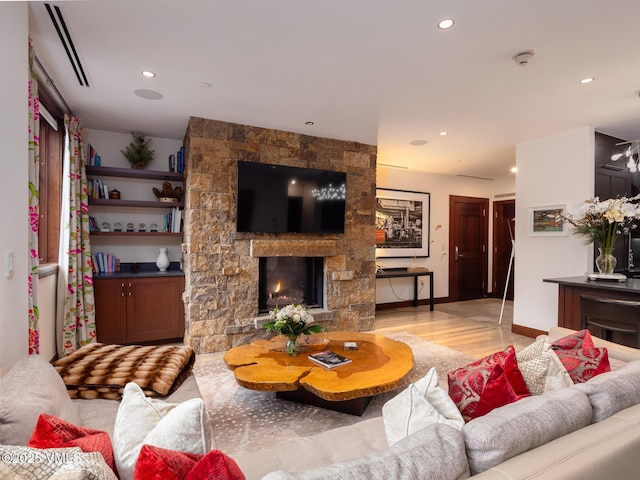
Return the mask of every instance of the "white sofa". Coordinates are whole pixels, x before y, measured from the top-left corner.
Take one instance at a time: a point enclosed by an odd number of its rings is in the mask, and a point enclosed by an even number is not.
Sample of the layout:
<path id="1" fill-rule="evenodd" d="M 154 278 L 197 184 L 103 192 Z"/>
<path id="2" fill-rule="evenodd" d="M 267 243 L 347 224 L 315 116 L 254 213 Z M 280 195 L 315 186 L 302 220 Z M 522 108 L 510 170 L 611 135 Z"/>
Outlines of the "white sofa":
<path id="1" fill-rule="evenodd" d="M 231 456 L 249 480 L 312 479 L 402 479 L 429 478 L 454 479 L 470 477 L 481 479 L 616 479 L 637 478 L 640 468 L 640 360 L 640 351 L 594 338 L 595 346 L 607 346 L 611 359 L 629 363 L 620 370 L 598 376 L 586 384 L 526 398 L 495 410 L 466 424 L 462 431 L 441 424 L 422 429 L 390 447 L 387 446 L 382 416 L 312 436 L 284 442 L 256 451 Z M 103 430 L 112 434 L 118 403 L 112 400 L 72 400 L 73 409 L 58 408 L 49 413 L 68 417 L 86 427 Z M 167 401 L 178 402 L 200 396 L 194 377 L 190 377 Z M 0 443 L 13 443 L 6 433 L 12 430 L 5 417 L 9 416 L 0 400 Z M 552 340 L 572 332 L 555 326 L 549 333 Z M 22 437 L 14 441 L 23 441 L 29 430 L 28 424 Z M 32 401 L 25 399 L 25 405 L 44 400 L 37 398 Z M 8 388 L 7 382 L 0 382 L 1 388 Z"/>

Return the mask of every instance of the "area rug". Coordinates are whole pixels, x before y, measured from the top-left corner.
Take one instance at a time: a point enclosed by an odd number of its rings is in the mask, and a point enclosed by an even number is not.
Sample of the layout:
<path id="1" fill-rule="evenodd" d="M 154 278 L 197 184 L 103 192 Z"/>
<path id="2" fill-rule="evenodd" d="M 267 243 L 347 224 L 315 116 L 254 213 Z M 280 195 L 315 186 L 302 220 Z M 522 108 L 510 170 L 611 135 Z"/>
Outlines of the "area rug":
<path id="1" fill-rule="evenodd" d="M 245 389 L 237 384 L 233 375 L 219 355 L 209 360 L 204 356 L 197 359 L 193 371 L 207 409 L 210 414 L 217 448 L 230 455 L 241 452 L 250 452 L 275 443 L 298 437 L 308 436 L 327 430 L 348 425 L 381 415 L 382 405 L 402 389 L 379 395 L 373 398 L 363 415 L 360 417 L 279 399 L 271 392 L 262 392 Z M 424 376 L 430 368 L 435 367 L 442 386 L 446 387 L 446 373 L 475 359 L 471 356 L 406 333 L 389 334 L 387 337 L 407 343 L 413 350 L 415 365 L 410 381 L 415 381 Z"/>

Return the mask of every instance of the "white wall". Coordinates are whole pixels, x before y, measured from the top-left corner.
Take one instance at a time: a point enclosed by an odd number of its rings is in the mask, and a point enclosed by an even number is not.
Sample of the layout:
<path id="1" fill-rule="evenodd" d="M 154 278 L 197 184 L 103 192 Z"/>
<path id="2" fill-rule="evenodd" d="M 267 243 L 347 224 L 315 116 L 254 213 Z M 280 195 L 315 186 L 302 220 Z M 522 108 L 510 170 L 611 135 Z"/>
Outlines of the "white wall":
<path id="1" fill-rule="evenodd" d="M 91 238 L 92 252 L 112 253 L 123 262 L 155 262 L 161 247 L 167 247 L 170 261 L 177 262 L 181 257 L 181 238 L 159 237 L 142 238 L 138 237 L 127 238 L 108 236 L 102 237 L 94 236 Z M 130 162 L 120 153 L 133 140 L 130 134 L 110 132 L 98 130 L 83 129 L 83 141 L 90 143 L 101 157 L 101 166 L 131 168 Z M 162 229 L 162 216 L 169 211 L 164 209 L 132 208 L 115 209 L 111 207 L 91 206 L 90 211 L 99 223 L 108 222 L 113 229 L 114 222 L 119 222 L 125 227 L 128 222 L 133 222 L 137 231 L 139 222 L 145 223 L 148 231 L 151 223 L 155 223 Z M 162 188 L 162 181 L 121 178 L 115 177 L 102 177 L 110 190 L 116 189 L 121 192 L 121 198 L 131 200 L 156 200 L 152 188 Z M 179 140 L 154 137 L 149 137 L 151 141 L 149 147 L 155 151 L 154 160 L 147 165 L 148 170 L 169 171 L 168 156 L 178 151 L 182 144 Z M 182 184 L 172 183 L 174 187 Z"/>
<path id="2" fill-rule="evenodd" d="M 513 199 L 513 195 L 497 198 L 493 196 L 515 192 L 514 180 L 506 180 L 498 182 L 446 175 L 431 174 L 379 167 L 377 171 L 377 187 L 413 191 L 426 192 L 430 194 L 430 256 L 426 258 L 377 259 L 377 264 L 383 268 L 390 267 L 423 266 L 434 272 L 434 298 L 440 298 L 449 296 L 449 195 L 455 195 L 473 197 L 488 198 L 491 210 L 494 200 Z M 390 303 L 413 299 L 413 278 L 398 278 L 396 279 L 377 279 L 376 284 L 376 303 Z M 429 298 L 428 280 L 424 279 L 424 287 L 419 287 L 419 299 Z M 492 225 L 492 215 L 489 215 L 489 265 L 491 265 Z M 489 287 L 491 284 L 491 268 L 489 267 Z"/>
<path id="3" fill-rule="evenodd" d="M 2 87 L 0 91 L 0 141 L 2 147 L 0 201 L 0 224 L 4 226 L 0 239 L 0 375 L 20 358 L 28 353 L 28 303 L 27 292 L 28 260 L 28 149 L 28 117 L 27 113 L 28 55 L 28 7 L 26 2 L 0 2 L 0 63 L 2 67 Z M 13 251 L 15 272 L 7 279 L 7 255 Z"/>
<path id="4" fill-rule="evenodd" d="M 594 128 L 584 127 L 550 137 L 519 144 L 516 149 L 516 162 L 518 170 L 516 182 L 517 201 L 516 210 L 514 324 L 544 331 L 557 324 L 558 284 L 544 283 L 542 279 L 584 275 L 592 261 L 592 249 L 584 245 L 582 239 L 572 235 L 557 237 L 530 236 L 528 225 L 530 207 L 561 204 L 567 204 L 569 212 L 594 194 Z"/>

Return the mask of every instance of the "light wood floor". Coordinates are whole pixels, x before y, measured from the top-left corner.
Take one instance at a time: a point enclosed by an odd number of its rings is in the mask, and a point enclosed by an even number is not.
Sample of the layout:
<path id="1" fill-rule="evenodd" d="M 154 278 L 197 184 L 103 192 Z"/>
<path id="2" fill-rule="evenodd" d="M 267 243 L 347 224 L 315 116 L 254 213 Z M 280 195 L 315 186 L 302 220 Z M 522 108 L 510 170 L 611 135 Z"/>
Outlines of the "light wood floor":
<path id="1" fill-rule="evenodd" d="M 428 305 L 377 311 L 373 333 L 385 334 L 399 332 L 407 332 L 424 338 L 428 340 L 466 353 L 477 358 L 483 357 L 513 344 L 517 351 L 533 342 L 534 339 L 517 334 L 511 333 L 513 303 L 508 300 L 505 304 L 502 323 L 498 324 L 503 300 L 490 298 L 451 303 L 435 304 L 435 310 L 431 312 Z"/>

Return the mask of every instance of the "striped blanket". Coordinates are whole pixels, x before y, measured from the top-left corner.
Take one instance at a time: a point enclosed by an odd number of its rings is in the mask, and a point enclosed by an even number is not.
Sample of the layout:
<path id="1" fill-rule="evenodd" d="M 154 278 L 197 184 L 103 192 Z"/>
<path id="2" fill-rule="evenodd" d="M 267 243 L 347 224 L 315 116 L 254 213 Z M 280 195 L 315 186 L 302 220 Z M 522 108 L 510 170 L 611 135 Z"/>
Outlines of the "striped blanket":
<path id="1" fill-rule="evenodd" d="M 135 382 L 142 388 L 146 395 L 155 397 L 169 395 L 178 388 L 190 373 L 195 361 L 195 352 L 191 347 L 163 346 L 129 346 L 94 343 L 84 346 L 69 355 L 54 362 L 54 366 L 63 379 L 71 398 L 102 399 L 121 399 L 124 386 L 129 382 Z"/>

